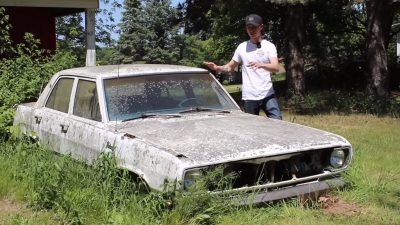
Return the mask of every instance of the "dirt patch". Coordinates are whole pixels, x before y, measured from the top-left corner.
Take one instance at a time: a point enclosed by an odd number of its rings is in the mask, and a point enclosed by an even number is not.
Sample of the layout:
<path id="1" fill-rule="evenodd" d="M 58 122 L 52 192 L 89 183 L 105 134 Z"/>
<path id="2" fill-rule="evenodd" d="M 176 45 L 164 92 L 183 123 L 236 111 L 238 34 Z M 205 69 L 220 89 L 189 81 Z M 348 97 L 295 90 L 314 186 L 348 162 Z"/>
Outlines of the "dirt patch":
<path id="1" fill-rule="evenodd" d="M 367 210 L 359 205 L 355 203 L 351 203 L 346 201 L 342 199 L 338 196 L 332 196 L 328 195 L 326 196 L 322 196 L 318 198 L 318 201 L 322 206 L 324 214 L 337 215 L 353 216 L 353 215 L 362 213 L 363 214 L 367 212 Z"/>
<path id="2" fill-rule="evenodd" d="M 22 209 L 26 208 L 26 205 L 19 203 L 15 202 L 8 198 L 0 198 L 0 212 L 3 213 L 17 212 L 21 210 Z"/>

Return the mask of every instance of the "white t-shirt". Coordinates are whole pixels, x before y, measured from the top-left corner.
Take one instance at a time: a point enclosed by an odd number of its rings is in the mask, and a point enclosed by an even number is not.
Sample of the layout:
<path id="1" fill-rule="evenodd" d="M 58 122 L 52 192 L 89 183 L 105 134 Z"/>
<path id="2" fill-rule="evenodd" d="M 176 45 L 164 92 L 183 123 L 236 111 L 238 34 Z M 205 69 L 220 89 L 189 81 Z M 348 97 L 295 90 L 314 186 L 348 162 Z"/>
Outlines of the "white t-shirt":
<path id="1" fill-rule="evenodd" d="M 259 100 L 271 95 L 275 93 L 272 86 L 271 76 L 269 71 L 261 68 L 254 70 L 247 66 L 252 61 L 256 62 L 269 63 L 271 57 L 277 57 L 277 53 L 275 45 L 270 42 L 266 40 L 261 40 L 261 48 L 257 48 L 257 45 L 253 43 L 249 40 L 242 43 L 238 46 L 236 50 L 232 59 L 238 63 L 242 64 L 242 100 Z"/>

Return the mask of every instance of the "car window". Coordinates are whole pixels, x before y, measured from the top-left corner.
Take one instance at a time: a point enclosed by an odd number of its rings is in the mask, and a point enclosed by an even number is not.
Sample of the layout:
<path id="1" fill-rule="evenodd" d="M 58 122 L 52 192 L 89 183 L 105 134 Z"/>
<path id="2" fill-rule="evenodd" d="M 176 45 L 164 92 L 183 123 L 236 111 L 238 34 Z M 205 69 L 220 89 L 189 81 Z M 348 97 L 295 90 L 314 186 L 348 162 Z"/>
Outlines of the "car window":
<path id="1" fill-rule="evenodd" d="M 96 87 L 96 83 L 92 81 L 83 80 L 79 80 L 75 97 L 73 114 L 77 116 L 97 121 L 101 121 L 101 117 L 98 99 L 97 91 Z"/>
<path id="2" fill-rule="evenodd" d="M 205 107 L 219 109 L 237 109 L 234 103 L 209 74 L 166 74 L 155 75 L 124 77 L 104 80 L 104 86 L 108 115 L 110 120 L 122 120 L 128 118 L 132 118 L 135 114 L 150 113 L 177 113 L 188 108 L 197 107 Z"/>
<path id="3" fill-rule="evenodd" d="M 63 112 L 68 113 L 68 111 L 72 87 L 74 80 L 73 78 L 60 78 L 54 87 L 46 103 L 45 107 L 53 109 L 59 111 Z"/>

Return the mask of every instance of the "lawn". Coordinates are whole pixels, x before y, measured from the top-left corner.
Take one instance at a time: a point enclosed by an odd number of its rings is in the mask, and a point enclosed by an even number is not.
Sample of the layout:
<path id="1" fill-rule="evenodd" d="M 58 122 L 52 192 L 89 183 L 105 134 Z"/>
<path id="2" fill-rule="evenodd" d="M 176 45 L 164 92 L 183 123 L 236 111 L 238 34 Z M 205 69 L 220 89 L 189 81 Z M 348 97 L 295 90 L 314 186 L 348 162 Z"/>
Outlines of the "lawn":
<path id="1" fill-rule="evenodd" d="M 94 169 L 72 161 L 64 157 L 51 161 L 55 158 L 45 153 L 35 156 L 22 149 L 29 145 L 18 145 L 4 144 L 0 149 L 0 224 L 52 224 L 56 223 L 79 224 L 234 224 L 336 224 L 399 224 L 400 218 L 400 137 L 400 120 L 388 117 L 378 117 L 370 115 L 346 115 L 328 114 L 311 116 L 292 114 L 284 111 L 285 120 L 327 130 L 342 135 L 352 143 L 354 150 L 354 159 L 346 176 L 350 184 L 343 189 L 323 194 L 317 201 L 312 201 L 305 204 L 303 200 L 295 198 L 260 207 L 233 207 L 224 205 L 207 196 L 179 199 L 176 207 L 172 209 L 162 208 L 160 202 L 161 194 L 127 194 L 127 199 L 121 200 L 112 190 L 124 191 L 123 185 L 115 186 L 115 180 L 103 177 L 99 179 L 98 173 L 105 170 Z M 24 154 L 12 154 L 12 147 Z M 47 200 L 48 207 L 43 207 Z M 39 166 L 43 171 L 34 168 Z M 31 176 L 37 176 L 36 181 Z"/>

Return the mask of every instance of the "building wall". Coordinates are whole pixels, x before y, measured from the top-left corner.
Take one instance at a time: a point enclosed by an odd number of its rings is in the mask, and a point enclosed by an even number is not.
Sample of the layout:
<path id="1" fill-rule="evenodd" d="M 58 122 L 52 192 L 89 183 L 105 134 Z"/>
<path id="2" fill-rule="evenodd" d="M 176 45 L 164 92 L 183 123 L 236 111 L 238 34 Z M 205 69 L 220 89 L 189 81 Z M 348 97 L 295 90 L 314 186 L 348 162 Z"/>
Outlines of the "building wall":
<path id="1" fill-rule="evenodd" d="M 56 43 L 55 20 L 55 16 L 52 12 L 51 8 L 20 7 L 6 7 L 6 11 L 10 17 L 10 23 L 12 26 L 10 34 L 14 44 L 20 43 L 24 41 L 24 34 L 27 32 L 34 34 L 35 38 L 40 39 L 42 49 L 56 50 Z"/>
<path id="2" fill-rule="evenodd" d="M 64 8 L 98 8 L 99 6 L 99 0 L 0 0 L 0 6 L 9 6 L 30 7 L 45 7 Z"/>

